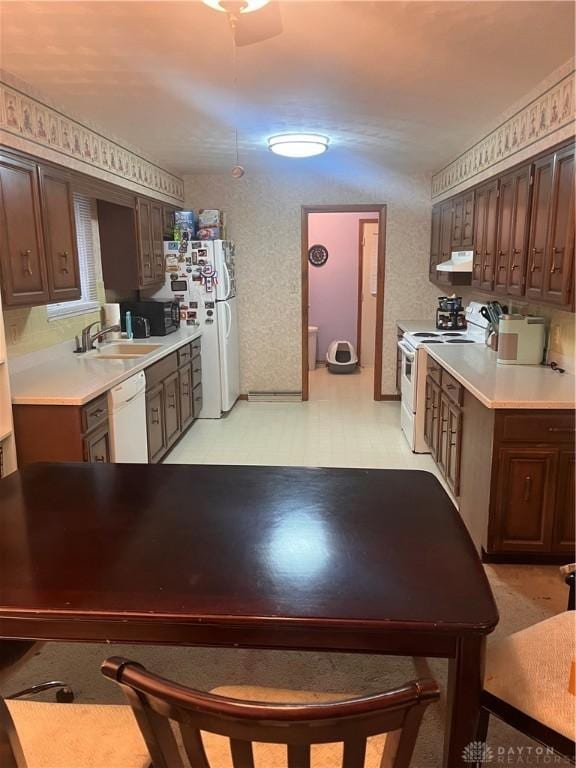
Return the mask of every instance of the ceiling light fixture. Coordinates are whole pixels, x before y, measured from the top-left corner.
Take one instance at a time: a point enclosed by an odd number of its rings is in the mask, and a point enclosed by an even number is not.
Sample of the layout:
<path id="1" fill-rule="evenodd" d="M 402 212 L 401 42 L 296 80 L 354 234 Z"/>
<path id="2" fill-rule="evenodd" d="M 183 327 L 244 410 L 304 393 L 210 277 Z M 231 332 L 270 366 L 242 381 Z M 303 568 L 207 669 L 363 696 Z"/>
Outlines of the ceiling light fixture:
<path id="1" fill-rule="evenodd" d="M 329 138 L 323 135 L 315 134 L 300 134 L 285 134 L 272 136 L 268 140 L 268 144 L 269 150 L 276 154 L 293 158 L 306 158 L 322 154 L 328 150 Z"/>
<path id="2" fill-rule="evenodd" d="M 271 0 L 241 0 L 237 1 L 231 0 L 202 0 L 206 5 L 215 10 L 232 14 L 235 16 L 239 13 L 245 14 L 258 10 L 268 4 Z"/>

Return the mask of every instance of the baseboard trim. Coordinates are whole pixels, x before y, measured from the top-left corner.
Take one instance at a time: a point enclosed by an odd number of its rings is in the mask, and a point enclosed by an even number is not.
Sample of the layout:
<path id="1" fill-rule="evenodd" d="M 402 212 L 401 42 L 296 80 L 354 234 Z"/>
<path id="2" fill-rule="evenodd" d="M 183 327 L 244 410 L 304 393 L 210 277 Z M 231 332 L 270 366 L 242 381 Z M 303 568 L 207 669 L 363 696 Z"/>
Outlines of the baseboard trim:
<path id="1" fill-rule="evenodd" d="M 241 394 L 238 396 L 238 400 L 248 401 L 248 395 L 246 394 Z"/>
<path id="2" fill-rule="evenodd" d="M 379 397 L 381 401 L 400 401 L 401 399 L 401 395 L 399 394 L 383 394 Z"/>
<path id="3" fill-rule="evenodd" d="M 572 563 L 574 558 L 573 554 L 567 553 L 564 554 L 560 553 L 555 554 L 519 552 L 499 553 L 487 553 L 482 546 L 481 555 L 481 559 L 483 563 L 492 564 L 521 564 L 534 565 L 539 564 L 543 565 L 548 564 L 558 565 Z"/>

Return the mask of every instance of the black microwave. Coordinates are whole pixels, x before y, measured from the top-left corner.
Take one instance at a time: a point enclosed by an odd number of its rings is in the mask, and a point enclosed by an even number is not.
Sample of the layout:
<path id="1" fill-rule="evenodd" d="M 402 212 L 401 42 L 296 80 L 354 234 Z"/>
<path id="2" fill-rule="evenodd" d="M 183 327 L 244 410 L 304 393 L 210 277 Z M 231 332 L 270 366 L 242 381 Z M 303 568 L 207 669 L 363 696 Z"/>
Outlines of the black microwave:
<path id="1" fill-rule="evenodd" d="M 162 300 L 142 300 L 144 301 L 124 302 L 120 302 L 121 324 L 122 330 L 126 331 L 126 323 L 125 319 L 127 310 L 131 312 L 132 317 L 137 316 L 146 318 L 150 323 L 150 336 L 163 336 L 178 330 L 180 326 L 180 314 L 179 305 L 176 301 Z"/>

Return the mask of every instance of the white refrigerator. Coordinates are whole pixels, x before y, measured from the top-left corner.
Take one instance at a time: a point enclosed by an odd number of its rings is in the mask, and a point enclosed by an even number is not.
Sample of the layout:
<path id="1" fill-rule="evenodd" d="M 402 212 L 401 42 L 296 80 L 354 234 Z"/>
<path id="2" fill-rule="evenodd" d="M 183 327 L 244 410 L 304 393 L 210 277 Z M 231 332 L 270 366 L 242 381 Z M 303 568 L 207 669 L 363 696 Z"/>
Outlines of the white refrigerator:
<path id="1" fill-rule="evenodd" d="M 236 290 L 235 251 L 233 241 L 216 241 L 170 241 L 164 243 L 166 278 L 163 288 L 147 294 L 149 298 L 173 299 L 180 303 L 182 325 L 199 325 L 202 332 L 202 373 L 203 407 L 199 418 L 218 418 L 233 407 L 240 393 L 238 316 Z"/>

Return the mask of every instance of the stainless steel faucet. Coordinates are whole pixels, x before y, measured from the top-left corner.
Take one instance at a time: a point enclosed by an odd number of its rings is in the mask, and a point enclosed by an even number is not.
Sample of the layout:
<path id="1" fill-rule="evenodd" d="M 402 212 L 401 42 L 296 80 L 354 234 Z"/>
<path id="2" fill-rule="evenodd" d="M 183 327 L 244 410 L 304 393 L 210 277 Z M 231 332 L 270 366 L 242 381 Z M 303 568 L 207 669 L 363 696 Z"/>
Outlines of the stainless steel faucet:
<path id="1" fill-rule="evenodd" d="M 78 336 L 75 337 L 76 341 L 76 352 L 83 353 L 94 349 L 94 342 L 102 338 L 106 334 L 110 332 L 120 332 L 121 328 L 120 325 L 114 325 L 104 328 L 102 328 L 94 334 L 91 333 L 91 329 L 96 325 L 100 325 L 100 321 L 95 321 L 83 329 L 81 333 L 81 343 Z"/>

